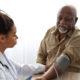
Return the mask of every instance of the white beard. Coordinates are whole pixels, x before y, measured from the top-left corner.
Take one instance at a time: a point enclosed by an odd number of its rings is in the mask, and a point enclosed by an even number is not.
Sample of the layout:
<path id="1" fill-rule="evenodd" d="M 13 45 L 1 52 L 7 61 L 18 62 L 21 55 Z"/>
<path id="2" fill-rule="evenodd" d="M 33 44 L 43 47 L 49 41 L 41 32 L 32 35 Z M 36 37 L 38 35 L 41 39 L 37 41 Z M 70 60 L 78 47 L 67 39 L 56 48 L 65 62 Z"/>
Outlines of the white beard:
<path id="1" fill-rule="evenodd" d="M 63 27 L 58 27 L 59 32 L 64 34 L 65 33 L 69 32 L 68 31 L 68 29 Z"/>

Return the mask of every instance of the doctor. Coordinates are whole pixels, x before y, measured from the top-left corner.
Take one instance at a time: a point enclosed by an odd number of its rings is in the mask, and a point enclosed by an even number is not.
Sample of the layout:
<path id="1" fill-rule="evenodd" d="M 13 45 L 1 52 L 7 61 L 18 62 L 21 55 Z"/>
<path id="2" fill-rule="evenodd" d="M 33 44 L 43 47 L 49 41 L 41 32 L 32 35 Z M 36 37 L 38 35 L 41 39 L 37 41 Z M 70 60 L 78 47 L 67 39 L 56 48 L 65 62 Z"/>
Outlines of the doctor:
<path id="1" fill-rule="evenodd" d="M 22 67 L 21 67 L 18 65 L 14 63 L 6 57 L 5 52 L 5 51 L 7 48 L 11 48 L 15 46 L 17 42 L 18 36 L 17 38 L 16 31 L 16 27 L 13 20 L 6 14 L 1 11 L 0 12 L 0 80 L 25 80 L 30 78 L 33 74 L 40 73 L 45 71 L 45 66 L 40 64 L 38 64 L 35 66 L 36 65 L 33 66 L 25 65 Z"/>

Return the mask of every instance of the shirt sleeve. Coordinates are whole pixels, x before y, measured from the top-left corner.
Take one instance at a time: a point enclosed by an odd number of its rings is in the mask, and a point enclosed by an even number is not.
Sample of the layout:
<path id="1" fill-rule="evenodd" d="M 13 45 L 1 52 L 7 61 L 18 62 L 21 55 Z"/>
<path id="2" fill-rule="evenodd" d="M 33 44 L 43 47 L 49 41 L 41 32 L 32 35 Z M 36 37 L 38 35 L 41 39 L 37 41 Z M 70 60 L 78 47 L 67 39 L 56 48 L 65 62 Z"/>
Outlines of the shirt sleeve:
<path id="1" fill-rule="evenodd" d="M 47 57 L 46 46 L 44 38 L 41 42 L 38 53 L 37 58 L 37 63 L 40 63 L 46 65 L 46 59 Z"/>
<path id="2" fill-rule="evenodd" d="M 21 66 L 20 66 L 16 64 L 15 65 L 18 75 L 18 79 L 24 80 L 27 79 L 35 74 L 41 73 L 45 71 L 45 65 L 39 64 L 40 63 L 37 63 L 33 64 L 28 64 Z"/>
<path id="3" fill-rule="evenodd" d="M 38 63 L 34 63 L 36 64 L 30 64 L 29 66 L 33 72 L 33 74 L 36 74 L 45 72 L 45 65 Z"/>

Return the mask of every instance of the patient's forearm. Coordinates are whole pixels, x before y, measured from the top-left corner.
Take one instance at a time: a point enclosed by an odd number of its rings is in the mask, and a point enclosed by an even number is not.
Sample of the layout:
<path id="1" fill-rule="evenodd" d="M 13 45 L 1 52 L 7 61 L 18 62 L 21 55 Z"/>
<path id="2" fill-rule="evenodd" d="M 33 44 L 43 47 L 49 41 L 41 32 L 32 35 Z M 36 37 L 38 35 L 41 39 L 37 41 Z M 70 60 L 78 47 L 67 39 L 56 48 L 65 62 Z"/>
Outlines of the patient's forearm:
<path id="1" fill-rule="evenodd" d="M 57 66 L 54 66 L 54 64 L 43 74 L 42 78 L 43 77 L 47 80 L 53 79 L 58 77 L 57 76 L 58 73 L 59 75 L 61 73 L 59 69 L 58 70 Z M 57 74 L 56 73 L 57 71 Z"/>
<path id="2" fill-rule="evenodd" d="M 54 63 L 53 65 L 52 63 L 52 65 L 45 73 L 42 77 L 44 77 L 48 80 L 53 79 L 57 77 L 59 77 L 59 75 L 62 75 L 60 74 L 66 70 L 67 67 L 68 69 L 68 65 L 69 66 L 71 62 L 70 63 L 70 59 L 66 54 L 62 54 L 62 55 L 58 57 Z"/>

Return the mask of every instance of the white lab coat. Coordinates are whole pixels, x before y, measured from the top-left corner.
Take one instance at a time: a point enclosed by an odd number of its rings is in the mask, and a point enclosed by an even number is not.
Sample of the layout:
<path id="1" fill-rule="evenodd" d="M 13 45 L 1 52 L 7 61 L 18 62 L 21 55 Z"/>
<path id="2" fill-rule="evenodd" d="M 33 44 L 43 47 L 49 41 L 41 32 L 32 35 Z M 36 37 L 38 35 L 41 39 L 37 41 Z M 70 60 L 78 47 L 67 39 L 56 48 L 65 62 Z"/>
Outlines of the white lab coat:
<path id="1" fill-rule="evenodd" d="M 3 54 L 0 52 L 0 61 L 2 62 L 0 63 L 0 80 L 25 80 L 28 79 L 29 77 L 32 76 L 33 74 L 40 73 L 40 72 L 44 72 L 45 71 L 45 66 L 44 65 L 38 64 L 37 65 L 30 65 L 30 66 L 29 65 L 24 65 L 23 67 L 20 66 L 15 64 L 16 64 L 9 60 L 6 56 L 5 54 Z M 5 66 L 5 65 L 7 65 Z M 6 66 L 8 66 L 6 67 Z M 7 68 L 7 67 L 9 67 Z M 8 69 L 9 68 L 9 69 Z"/>

